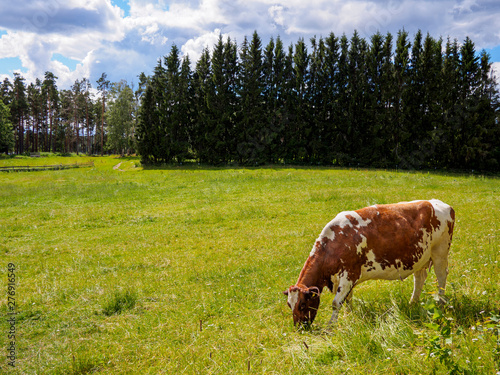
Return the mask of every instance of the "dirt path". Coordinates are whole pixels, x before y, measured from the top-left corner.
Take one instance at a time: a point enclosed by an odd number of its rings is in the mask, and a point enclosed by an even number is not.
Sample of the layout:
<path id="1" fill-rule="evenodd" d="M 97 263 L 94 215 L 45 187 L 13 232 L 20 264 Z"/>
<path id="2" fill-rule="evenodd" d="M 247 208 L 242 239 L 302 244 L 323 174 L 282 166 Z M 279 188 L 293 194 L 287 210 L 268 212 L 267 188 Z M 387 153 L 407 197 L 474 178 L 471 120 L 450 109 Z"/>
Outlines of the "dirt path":
<path id="1" fill-rule="evenodd" d="M 122 171 L 124 170 L 120 169 L 120 167 L 122 163 L 121 162 L 116 165 L 112 167 L 114 168 L 112 169 Z"/>

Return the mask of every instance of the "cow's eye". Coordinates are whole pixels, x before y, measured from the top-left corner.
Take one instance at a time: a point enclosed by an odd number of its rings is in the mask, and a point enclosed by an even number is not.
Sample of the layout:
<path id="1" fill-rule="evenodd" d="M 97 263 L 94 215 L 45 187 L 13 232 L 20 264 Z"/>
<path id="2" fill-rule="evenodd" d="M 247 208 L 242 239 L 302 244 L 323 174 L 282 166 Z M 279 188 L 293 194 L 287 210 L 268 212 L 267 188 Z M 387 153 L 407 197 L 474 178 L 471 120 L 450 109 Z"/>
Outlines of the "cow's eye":
<path id="1" fill-rule="evenodd" d="M 299 307 L 300 310 L 305 310 L 306 308 L 306 304 L 305 303 L 301 303 Z"/>

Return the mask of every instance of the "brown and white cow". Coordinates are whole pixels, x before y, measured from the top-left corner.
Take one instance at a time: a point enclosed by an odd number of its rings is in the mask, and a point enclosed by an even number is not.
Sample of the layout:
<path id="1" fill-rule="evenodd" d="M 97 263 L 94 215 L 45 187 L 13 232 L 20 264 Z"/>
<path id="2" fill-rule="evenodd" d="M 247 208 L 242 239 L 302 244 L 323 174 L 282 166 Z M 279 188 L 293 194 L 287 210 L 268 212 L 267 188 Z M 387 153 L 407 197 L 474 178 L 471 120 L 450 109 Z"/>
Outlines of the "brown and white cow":
<path id="1" fill-rule="evenodd" d="M 455 215 L 453 208 L 438 200 L 423 201 L 418 201 L 372 206 L 355 211 L 341 212 L 329 223 L 325 226 L 313 247 L 295 285 L 283 292 L 288 298 L 288 304 L 292 310 L 294 323 L 312 323 L 319 307 L 321 293 L 325 285 L 331 291 L 336 293 L 333 302 L 333 312 L 330 323 L 335 322 L 340 308 L 347 297 L 351 297 L 353 287 L 367 280 L 376 279 L 392 280 L 403 279 L 414 273 L 414 289 L 410 302 L 415 302 L 419 299 L 430 265 L 434 266 L 439 288 L 439 295 L 443 297 L 448 271 L 448 255 L 452 239 Z"/>

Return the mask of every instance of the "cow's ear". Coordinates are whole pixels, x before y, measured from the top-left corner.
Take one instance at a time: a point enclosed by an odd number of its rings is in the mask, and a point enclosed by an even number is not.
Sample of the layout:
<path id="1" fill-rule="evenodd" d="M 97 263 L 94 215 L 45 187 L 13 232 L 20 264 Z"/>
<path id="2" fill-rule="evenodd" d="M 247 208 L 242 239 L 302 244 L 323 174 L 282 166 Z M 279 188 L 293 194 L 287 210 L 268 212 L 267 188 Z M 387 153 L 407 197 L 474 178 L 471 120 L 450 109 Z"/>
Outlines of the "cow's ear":
<path id="1" fill-rule="evenodd" d="M 310 287 L 306 292 L 305 294 L 308 299 L 311 298 L 315 297 L 319 297 L 320 295 L 320 291 L 318 287 Z"/>
<path id="2" fill-rule="evenodd" d="M 287 290 L 283 291 L 283 294 L 287 296 L 288 296 L 289 292 L 288 288 Z"/>

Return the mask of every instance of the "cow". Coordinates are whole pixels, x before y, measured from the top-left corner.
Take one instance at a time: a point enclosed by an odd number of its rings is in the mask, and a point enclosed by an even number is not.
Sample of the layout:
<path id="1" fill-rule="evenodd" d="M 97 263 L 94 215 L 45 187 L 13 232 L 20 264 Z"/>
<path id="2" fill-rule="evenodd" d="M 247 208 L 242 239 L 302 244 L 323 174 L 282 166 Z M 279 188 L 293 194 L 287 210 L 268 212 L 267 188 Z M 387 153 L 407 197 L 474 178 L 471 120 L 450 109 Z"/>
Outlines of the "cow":
<path id="1" fill-rule="evenodd" d="M 292 311 L 294 324 L 310 324 L 314 321 L 320 302 L 320 296 L 325 286 L 335 295 L 332 306 L 333 312 L 329 325 L 336 322 L 339 310 L 346 299 L 352 297 L 352 289 L 357 285 L 367 280 L 379 279 L 388 280 L 402 280 L 414 274 L 414 288 L 410 303 L 418 301 L 429 269 L 433 266 L 437 277 L 439 298 L 443 298 L 448 274 L 448 255 L 452 239 L 455 217 L 455 213 L 452 207 L 438 200 L 433 199 L 371 206 L 354 211 L 341 212 L 325 226 L 315 243 L 300 273 L 297 283 L 283 292 L 288 298 L 287 302 Z"/>

